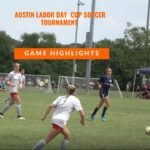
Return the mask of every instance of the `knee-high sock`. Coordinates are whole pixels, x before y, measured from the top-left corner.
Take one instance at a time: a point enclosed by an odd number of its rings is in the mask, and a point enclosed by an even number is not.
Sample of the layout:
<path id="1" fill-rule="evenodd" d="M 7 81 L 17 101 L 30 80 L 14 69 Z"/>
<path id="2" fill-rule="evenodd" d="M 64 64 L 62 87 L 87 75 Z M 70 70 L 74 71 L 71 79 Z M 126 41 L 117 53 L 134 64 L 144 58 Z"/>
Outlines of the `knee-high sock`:
<path id="1" fill-rule="evenodd" d="M 43 139 L 39 141 L 33 146 L 32 150 L 42 150 L 46 144 L 45 140 Z"/>
<path id="2" fill-rule="evenodd" d="M 16 103 L 16 109 L 17 115 L 19 118 L 22 114 L 21 113 L 21 105 L 19 104 L 18 106 Z"/>
<path id="3" fill-rule="evenodd" d="M 9 102 L 10 98 L 11 97 L 8 97 L 3 99 L 3 103 L 6 104 L 8 100 Z"/>
<path id="4" fill-rule="evenodd" d="M 5 106 L 3 110 L 1 112 L 3 115 L 9 108 L 8 104 L 7 106 Z"/>
<path id="5" fill-rule="evenodd" d="M 68 146 L 69 142 L 67 139 L 64 139 L 61 144 L 61 150 L 66 150 Z"/>
<path id="6" fill-rule="evenodd" d="M 97 107 L 96 107 L 93 112 L 92 115 L 93 116 L 97 113 L 98 109 Z"/>
<path id="7" fill-rule="evenodd" d="M 104 117 L 107 110 L 107 109 L 106 105 L 103 109 L 102 114 L 101 116 Z"/>

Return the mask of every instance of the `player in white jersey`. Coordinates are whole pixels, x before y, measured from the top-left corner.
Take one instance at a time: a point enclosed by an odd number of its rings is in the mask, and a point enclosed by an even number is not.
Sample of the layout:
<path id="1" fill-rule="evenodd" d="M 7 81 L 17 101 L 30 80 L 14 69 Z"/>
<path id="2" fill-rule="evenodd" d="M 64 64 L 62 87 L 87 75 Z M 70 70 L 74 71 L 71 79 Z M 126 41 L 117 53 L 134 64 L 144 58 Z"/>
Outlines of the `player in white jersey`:
<path id="1" fill-rule="evenodd" d="M 19 72 L 20 68 L 20 64 L 19 63 L 15 63 L 14 65 L 14 69 L 13 71 L 9 73 L 7 81 L 8 87 L 9 85 L 10 95 L 11 96 L 8 106 L 7 104 L 4 108 L 0 113 L 0 118 L 4 118 L 4 113 L 14 104 L 16 104 L 17 116 L 18 119 L 24 120 L 25 118 L 22 117 L 21 112 L 21 101 L 18 91 L 19 93 L 19 88 L 22 88 L 21 73 Z"/>
<path id="2" fill-rule="evenodd" d="M 64 138 L 64 139 L 61 144 L 61 150 L 65 150 L 67 147 L 69 143 L 70 132 L 67 126 L 67 123 L 74 109 L 75 109 L 79 112 L 80 116 L 80 122 L 83 126 L 84 124 L 84 114 L 83 109 L 80 102 L 78 98 L 74 96 L 75 90 L 75 86 L 73 85 L 69 85 L 67 89 L 67 95 L 58 97 L 53 103 L 49 105 L 42 119 L 43 122 L 52 109 L 53 108 L 55 108 L 55 110 L 52 116 L 51 123 L 52 121 L 52 127 L 50 131 L 45 137 L 45 138 L 41 140 L 36 144 L 34 146 L 32 149 L 35 150 L 42 150 L 44 146 L 59 134 L 63 134 Z"/>
<path id="3" fill-rule="evenodd" d="M 26 81 L 25 74 L 25 69 L 23 68 L 20 69 L 21 77 L 21 82 L 23 83 L 20 84 L 20 88 L 25 88 L 25 79 Z M 12 97 L 8 97 L 3 99 L 3 104 L 6 105 L 6 104 L 11 98 Z"/>

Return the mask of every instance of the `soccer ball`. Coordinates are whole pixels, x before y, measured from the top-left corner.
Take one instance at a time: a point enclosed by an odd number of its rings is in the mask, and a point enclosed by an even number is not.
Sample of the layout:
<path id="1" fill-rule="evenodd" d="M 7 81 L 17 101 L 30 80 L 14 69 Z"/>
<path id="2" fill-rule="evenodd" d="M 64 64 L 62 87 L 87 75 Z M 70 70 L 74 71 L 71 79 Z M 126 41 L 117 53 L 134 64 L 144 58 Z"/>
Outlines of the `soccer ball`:
<path id="1" fill-rule="evenodd" d="M 150 126 L 149 126 L 145 128 L 145 133 L 148 135 L 150 135 Z"/>

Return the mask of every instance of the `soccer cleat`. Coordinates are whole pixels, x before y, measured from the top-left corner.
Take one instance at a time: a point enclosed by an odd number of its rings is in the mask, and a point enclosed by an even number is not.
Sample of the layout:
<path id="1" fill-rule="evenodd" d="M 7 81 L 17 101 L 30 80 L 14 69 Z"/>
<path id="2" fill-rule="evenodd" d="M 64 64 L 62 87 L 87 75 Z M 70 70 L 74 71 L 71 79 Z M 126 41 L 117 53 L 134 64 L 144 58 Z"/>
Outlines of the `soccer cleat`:
<path id="1" fill-rule="evenodd" d="M 0 114 L 0 118 L 3 119 L 4 117 L 4 116 L 1 112 Z"/>
<path id="2" fill-rule="evenodd" d="M 94 121 L 94 116 L 92 114 L 90 117 L 91 122 L 92 121 Z"/>
<path id="3" fill-rule="evenodd" d="M 25 118 L 20 116 L 16 118 L 20 119 L 18 120 L 25 120 Z"/>
<path id="4" fill-rule="evenodd" d="M 104 122 L 106 122 L 108 120 L 104 117 L 99 118 Z"/>

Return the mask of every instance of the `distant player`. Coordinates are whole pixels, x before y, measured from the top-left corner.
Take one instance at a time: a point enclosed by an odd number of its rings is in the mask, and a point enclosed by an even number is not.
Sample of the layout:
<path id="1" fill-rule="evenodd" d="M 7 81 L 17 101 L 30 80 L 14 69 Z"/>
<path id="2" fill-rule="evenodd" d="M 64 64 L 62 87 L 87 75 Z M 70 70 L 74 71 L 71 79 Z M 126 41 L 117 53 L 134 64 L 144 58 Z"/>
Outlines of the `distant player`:
<path id="1" fill-rule="evenodd" d="M 0 84 L 0 88 L 2 92 L 5 92 L 6 90 L 6 81 L 4 76 Z"/>
<path id="2" fill-rule="evenodd" d="M 98 85 L 100 90 L 99 92 L 100 100 L 98 104 L 91 115 L 91 121 L 95 120 L 94 119 L 94 117 L 97 112 L 103 105 L 104 103 L 105 105 L 102 112 L 101 116 L 101 120 L 104 121 L 108 121 L 105 118 L 105 114 L 110 105 L 109 98 L 108 96 L 110 87 L 113 87 L 114 82 L 112 76 L 112 69 L 108 67 L 108 68 L 105 69 L 105 75 L 101 77 L 98 81 Z"/>
<path id="3" fill-rule="evenodd" d="M 73 85 L 69 85 L 67 89 L 67 95 L 58 97 L 53 103 L 49 105 L 46 111 L 44 117 L 43 115 L 42 121 L 44 121 L 45 120 L 47 116 L 54 107 L 55 109 L 55 110 L 52 117 L 52 127 L 50 131 L 45 137 L 45 138 L 39 141 L 32 149 L 35 150 L 42 150 L 44 146 L 59 134 L 61 133 L 64 137 L 64 139 L 61 144 L 61 150 L 65 150 L 67 147 L 69 143 L 70 132 L 67 126 L 67 123 L 74 109 L 76 109 L 80 114 L 81 119 L 80 122 L 83 126 L 84 124 L 84 113 L 82 107 L 78 98 L 74 96 L 75 90 L 75 86 Z"/>
<path id="4" fill-rule="evenodd" d="M 25 69 L 23 68 L 20 69 L 21 76 L 22 88 L 25 88 L 25 83 L 26 79 L 25 74 Z"/>
<path id="5" fill-rule="evenodd" d="M 25 74 L 25 69 L 23 68 L 20 69 L 21 77 L 21 88 L 25 88 L 25 79 L 26 81 Z M 12 98 L 9 97 L 3 99 L 3 103 L 4 105 Z"/>
<path id="6" fill-rule="evenodd" d="M 8 87 L 9 85 L 10 91 L 10 95 L 11 97 L 8 105 L 6 105 L 2 111 L 0 113 L 0 118 L 4 118 L 4 114 L 14 103 L 16 104 L 17 116 L 18 119 L 24 120 L 25 118 L 22 117 L 21 110 L 21 100 L 18 92 L 20 87 L 21 88 L 22 88 L 21 73 L 19 72 L 20 66 L 20 64 L 19 63 L 15 63 L 14 65 L 14 69 L 13 71 L 9 73 L 7 81 L 6 80 Z"/>

